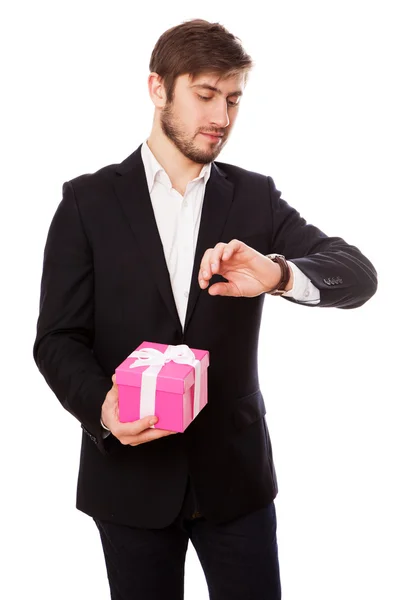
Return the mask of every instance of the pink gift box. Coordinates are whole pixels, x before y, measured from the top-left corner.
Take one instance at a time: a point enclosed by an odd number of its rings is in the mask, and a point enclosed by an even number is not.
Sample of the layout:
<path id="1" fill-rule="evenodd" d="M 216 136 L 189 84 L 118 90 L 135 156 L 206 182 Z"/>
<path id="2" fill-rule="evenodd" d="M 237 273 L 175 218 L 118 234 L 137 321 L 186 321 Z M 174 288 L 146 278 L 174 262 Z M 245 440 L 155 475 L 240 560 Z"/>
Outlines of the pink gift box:
<path id="1" fill-rule="evenodd" d="M 154 427 L 182 433 L 194 419 L 195 385 L 195 369 L 193 365 L 176 363 L 172 360 L 163 365 L 157 375 L 155 386 L 154 412 L 146 412 L 142 395 L 142 374 L 147 370 L 154 369 L 154 367 L 145 366 L 129 367 L 140 359 L 129 356 L 116 368 L 116 381 L 119 393 L 119 418 L 121 422 L 130 422 L 153 414 L 157 416 L 158 420 Z M 199 411 L 207 404 L 207 369 L 209 365 L 209 352 L 204 350 L 191 349 L 196 359 L 200 361 L 200 384 Z M 169 345 L 150 342 L 144 342 L 135 350 L 138 351 L 149 348 L 165 353 Z M 172 347 L 178 349 L 187 347 L 183 345 Z"/>

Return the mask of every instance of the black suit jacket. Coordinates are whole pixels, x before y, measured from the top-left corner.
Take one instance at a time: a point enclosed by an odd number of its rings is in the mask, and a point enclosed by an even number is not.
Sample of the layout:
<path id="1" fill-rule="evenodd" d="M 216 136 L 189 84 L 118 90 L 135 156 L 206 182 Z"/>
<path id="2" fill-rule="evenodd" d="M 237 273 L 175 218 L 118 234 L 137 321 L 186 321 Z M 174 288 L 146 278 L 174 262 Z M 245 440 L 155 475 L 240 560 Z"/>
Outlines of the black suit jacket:
<path id="1" fill-rule="evenodd" d="M 265 506 L 278 494 L 270 440 L 265 418 L 265 408 L 257 372 L 257 347 L 264 295 L 252 298 L 213 297 L 199 287 L 197 277 L 201 258 L 208 247 L 237 238 L 265 255 L 276 251 L 294 262 L 321 291 L 320 307 L 357 308 L 376 292 L 377 281 L 374 266 L 359 250 L 338 237 L 329 237 L 306 221 L 282 199 L 271 178 L 224 163 L 214 161 L 205 194 L 184 329 L 179 321 L 163 251 L 151 204 L 139 148 L 121 164 L 108 166 L 93 174 L 81 176 L 63 185 L 63 198 L 52 220 L 45 249 L 40 308 L 34 351 L 35 362 L 62 405 L 82 423 L 83 433 L 77 493 L 77 508 L 97 518 L 140 527 L 165 527 L 175 519 L 182 505 L 187 479 L 190 474 L 198 509 L 209 521 L 224 522 Z M 122 445 L 112 434 L 104 440 L 100 422 L 101 408 L 116 367 L 144 340 L 170 344 L 185 344 L 210 351 L 208 404 L 185 432 L 134 447 Z M 210 284 L 224 278 L 215 274 Z"/>

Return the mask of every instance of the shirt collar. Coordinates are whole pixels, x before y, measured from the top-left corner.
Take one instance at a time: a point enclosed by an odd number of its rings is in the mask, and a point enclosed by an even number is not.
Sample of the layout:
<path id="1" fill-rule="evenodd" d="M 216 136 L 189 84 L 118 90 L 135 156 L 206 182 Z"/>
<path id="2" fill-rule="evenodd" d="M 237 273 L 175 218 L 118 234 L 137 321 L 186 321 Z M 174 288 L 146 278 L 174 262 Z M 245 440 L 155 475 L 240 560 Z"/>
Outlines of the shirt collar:
<path id="1" fill-rule="evenodd" d="M 150 149 L 146 140 L 142 145 L 141 150 L 141 154 L 144 166 L 149 191 L 151 194 L 155 181 L 159 178 L 165 181 L 171 187 L 171 183 L 167 174 L 164 169 L 159 163 Z M 212 163 L 206 163 L 203 167 L 198 177 L 191 181 L 195 182 L 204 178 L 204 185 L 206 185 L 211 173 L 211 167 Z"/>

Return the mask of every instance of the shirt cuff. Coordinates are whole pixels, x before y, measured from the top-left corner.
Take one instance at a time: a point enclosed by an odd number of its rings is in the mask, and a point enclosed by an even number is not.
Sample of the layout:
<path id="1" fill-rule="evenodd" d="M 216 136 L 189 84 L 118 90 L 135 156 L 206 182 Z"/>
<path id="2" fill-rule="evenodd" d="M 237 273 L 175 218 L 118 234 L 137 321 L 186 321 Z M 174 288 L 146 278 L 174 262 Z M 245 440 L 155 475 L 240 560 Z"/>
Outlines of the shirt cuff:
<path id="1" fill-rule="evenodd" d="M 293 288 L 281 295 L 288 297 L 291 297 L 297 301 L 309 304 L 318 304 L 320 301 L 320 290 L 314 286 L 310 279 L 292 262 L 288 260 L 287 261 L 291 268 L 293 273 Z"/>
<path id="2" fill-rule="evenodd" d="M 111 432 L 104 424 L 101 418 L 100 421 L 102 428 L 102 435 L 103 439 L 107 438 L 109 436 Z"/>

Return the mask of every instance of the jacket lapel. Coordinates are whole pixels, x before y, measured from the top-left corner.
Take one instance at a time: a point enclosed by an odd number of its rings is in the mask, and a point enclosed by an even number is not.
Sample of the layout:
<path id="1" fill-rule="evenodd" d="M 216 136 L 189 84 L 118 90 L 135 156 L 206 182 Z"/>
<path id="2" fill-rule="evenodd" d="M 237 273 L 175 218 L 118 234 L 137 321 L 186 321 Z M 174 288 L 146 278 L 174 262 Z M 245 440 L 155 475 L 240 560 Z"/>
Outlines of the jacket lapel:
<path id="1" fill-rule="evenodd" d="M 141 145 L 137 150 L 118 166 L 117 171 L 118 175 L 115 184 L 115 192 L 134 235 L 142 250 L 144 260 L 148 261 L 149 269 L 155 279 L 162 298 L 166 304 L 172 318 L 181 333 L 182 329 L 174 298 L 169 273 L 149 194 L 144 168 L 141 156 Z M 213 162 L 210 176 L 206 187 L 191 279 L 191 283 L 184 329 L 186 330 L 197 302 L 201 289 L 198 283 L 198 276 L 201 260 L 206 250 L 215 246 L 221 239 L 232 202 L 234 186 L 227 179 L 225 173 Z M 206 289 L 203 293 L 208 293 Z"/>
<path id="2" fill-rule="evenodd" d="M 222 241 L 223 230 L 229 214 L 233 199 L 234 186 L 226 177 L 225 173 L 213 162 L 210 177 L 206 186 L 198 237 L 194 261 L 191 283 L 184 329 L 186 331 L 188 326 L 201 291 L 208 294 L 208 288 L 202 291 L 198 282 L 198 277 L 201 261 L 206 250 L 214 247 L 217 243 Z"/>
<path id="3" fill-rule="evenodd" d="M 182 328 L 176 307 L 163 248 L 149 194 L 146 177 L 140 151 L 141 146 L 117 168 L 118 175 L 115 184 L 116 194 L 134 235 L 142 250 L 143 260 L 148 261 L 149 271 L 155 280 L 160 292 L 161 296 L 166 304 L 172 318 L 181 332 Z"/>

